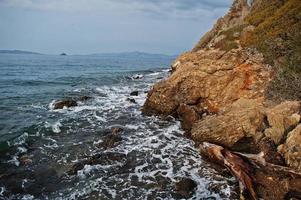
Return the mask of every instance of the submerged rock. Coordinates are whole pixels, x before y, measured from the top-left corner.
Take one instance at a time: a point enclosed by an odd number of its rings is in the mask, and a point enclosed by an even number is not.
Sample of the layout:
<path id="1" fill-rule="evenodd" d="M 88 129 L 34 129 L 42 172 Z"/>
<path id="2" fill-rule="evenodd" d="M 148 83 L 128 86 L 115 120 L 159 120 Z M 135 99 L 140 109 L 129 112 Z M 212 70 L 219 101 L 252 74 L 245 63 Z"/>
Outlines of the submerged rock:
<path id="1" fill-rule="evenodd" d="M 131 103 L 136 104 L 136 100 L 132 98 L 127 98 L 127 102 L 128 101 Z"/>
<path id="2" fill-rule="evenodd" d="M 77 99 L 80 101 L 85 102 L 83 101 L 87 101 L 93 98 L 89 96 L 81 96 Z"/>
<path id="3" fill-rule="evenodd" d="M 135 75 L 134 75 L 130 78 L 135 79 L 142 79 L 144 76 L 141 74 L 137 74 Z"/>
<path id="4" fill-rule="evenodd" d="M 54 102 L 53 107 L 54 110 L 59 109 L 74 107 L 78 106 L 78 101 L 80 102 L 84 102 L 89 100 L 93 98 L 89 96 L 84 96 L 86 95 L 78 97 L 77 98 L 73 98 L 62 100 L 61 100 Z"/>
<path id="5" fill-rule="evenodd" d="M 97 145 L 97 147 L 101 147 L 105 149 L 112 148 L 118 145 L 122 140 L 122 138 L 120 134 L 123 130 L 122 128 L 113 128 L 111 133 L 105 137 L 101 143 Z"/>
<path id="6" fill-rule="evenodd" d="M 55 102 L 53 106 L 53 109 L 61 109 L 65 108 L 74 107 L 78 105 L 76 101 L 71 99 L 66 99 L 68 100 L 63 100 Z"/>
<path id="7" fill-rule="evenodd" d="M 180 196 L 184 198 L 188 198 L 192 196 L 193 194 L 193 192 L 197 186 L 196 182 L 189 178 L 183 178 L 175 184 L 175 189 L 176 193 L 180 195 Z"/>
<path id="8" fill-rule="evenodd" d="M 32 164 L 33 160 L 32 159 L 33 156 L 29 155 L 25 155 L 27 154 L 24 155 L 19 158 L 20 163 L 23 165 L 28 165 Z"/>
<path id="9" fill-rule="evenodd" d="M 139 92 L 138 94 L 138 91 L 134 91 L 130 93 L 130 96 L 138 96 Z"/>

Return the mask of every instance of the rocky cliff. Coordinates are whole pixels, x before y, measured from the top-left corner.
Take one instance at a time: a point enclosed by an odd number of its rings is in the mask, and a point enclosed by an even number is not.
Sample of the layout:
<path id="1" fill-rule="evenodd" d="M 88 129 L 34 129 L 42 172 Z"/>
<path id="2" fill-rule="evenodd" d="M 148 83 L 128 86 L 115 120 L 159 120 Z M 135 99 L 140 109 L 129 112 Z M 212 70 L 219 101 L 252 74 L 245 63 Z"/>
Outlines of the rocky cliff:
<path id="1" fill-rule="evenodd" d="M 294 41 L 295 39 L 298 45 L 301 27 L 301 2 L 297 0 L 274 0 L 270 1 L 260 0 L 249 1 L 245 0 L 235 0 L 229 12 L 215 24 L 212 30 L 205 34 L 196 46 L 189 52 L 183 54 L 174 61 L 171 74 L 168 78 L 154 85 L 149 94 L 143 108 L 144 114 L 169 115 L 177 116 L 181 121 L 183 128 L 196 143 L 209 142 L 221 145 L 230 149 L 254 153 L 263 152 L 267 161 L 277 164 L 288 166 L 301 173 L 301 131 L 300 116 L 301 106 L 298 100 L 300 88 L 293 85 L 284 89 L 283 82 L 300 84 L 298 70 L 300 70 L 300 53 Z M 284 19 L 293 27 L 290 31 L 277 21 Z M 282 101 L 286 99 L 293 99 L 298 101 Z M 291 17 L 288 20 L 284 12 Z M 285 65 L 290 57 L 289 65 Z M 283 88 L 277 92 L 278 87 Z M 293 96 L 286 96 L 293 93 Z"/>

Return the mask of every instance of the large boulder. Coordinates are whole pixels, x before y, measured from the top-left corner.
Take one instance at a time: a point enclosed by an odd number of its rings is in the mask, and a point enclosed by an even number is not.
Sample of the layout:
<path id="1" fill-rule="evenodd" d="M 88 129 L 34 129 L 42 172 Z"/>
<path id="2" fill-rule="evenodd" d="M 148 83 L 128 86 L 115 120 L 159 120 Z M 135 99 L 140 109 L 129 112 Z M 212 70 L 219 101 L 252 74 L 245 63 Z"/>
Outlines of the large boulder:
<path id="1" fill-rule="evenodd" d="M 201 50 L 197 52 L 191 52 L 184 54 L 177 59 L 175 63 L 174 71 L 168 79 L 155 84 L 149 93 L 143 108 L 144 113 L 149 114 L 166 114 L 164 115 L 174 114 L 181 104 L 194 105 L 197 107 L 199 112 L 206 111 L 212 113 L 216 113 L 235 101 L 240 98 L 248 98 L 252 99 L 259 98 L 263 98 L 265 89 L 270 79 L 270 70 L 267 66 L 262 64 L 262 57 L 258 56 L 250 56 L 246 51 L 240 50 L 233 50 L 226 53 L 222 51 L 213 49 L 211 50 Z"/>
<path id="2" fill-rule="evenodd" d="M 230 106 L 226 108 L 224 112 L 222 112 L 218 115 L 208 116 L 194 124 L 192 130 L 192 138 L 195 142 L 199 143 L 204 142 L 208 142 L 217 144 L 228 147 L 232 147 L 237 142 L 245 137 L 253 137 L 256 135 L 258 130 L 262 128 L 265 115 L 264 114 L 264 109 L 262 103 L 258 100 L 240 99 L 234 103 Z"/>
<path id="3" fill-rule="evenodd" d="M 76 101 L 71 99 L 65 99 L 67 100 L 56 101 L 53 106 L 53 108 L 54 110 L 59 109 L 67 108 L 72 107 L 74 107 L 78 105 Z"/>
<path id="4" fill-rule="evenodd" d="M 300 117 L 299 113 L 300 109 L 300 102 L 296 101 L 287 101 L 267 110 L 267 118 L 270 128 L 267 128 L 264 132 L 266 136 L 272 139 L 275 143 L 276 144 L 280 144 L 283 139 L 285 139 L 285 133 L 290 129 L 294 128 L 300 121 Z"/>
<path id="5" fill-rule="evenodd" d="M 289 133 L 286 140 L 284 144 L 280 145 L 278 148 L 279 151 L 283 156 L 287 165 L 301 172 L 301 124 L 299 124 L 294 130 Z"/>

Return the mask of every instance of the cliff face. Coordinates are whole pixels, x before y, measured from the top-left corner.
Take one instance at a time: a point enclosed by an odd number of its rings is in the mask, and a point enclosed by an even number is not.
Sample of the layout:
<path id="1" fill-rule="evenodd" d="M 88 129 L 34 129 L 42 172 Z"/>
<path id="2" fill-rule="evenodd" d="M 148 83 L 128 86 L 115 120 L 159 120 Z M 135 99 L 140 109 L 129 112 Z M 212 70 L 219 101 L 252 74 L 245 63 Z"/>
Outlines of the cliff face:
<path id="1" fill-rule="evenodd" d="M 180 105 L 186 105 L 193 106 L 195 111 L 199 113 L 217 113 L 226 106 L 241 98 L 263 99 L 264 93 L 271 76 L 271 68 L 263 62 L 263 56 L 255 50 L 250 50 L 242 47 L 239 38 L 247 31 L 253 28 L 246 25 L 244 21 L 251 9 L 246 0 L 236 0 L 228 13 L 225 17 L 218 20 L 213 29 L 205 35 L 191 52 L 185 53 L 178 58 L 174 63 L 172 67 L 173 72 L 168 79 L 155 85 L 149 95 L 144 107 L 145 113 L 176 114 Z"/>
<path id="2" fill-rule="evenodd" d="M 297 73 L 300 67 L 299 63 L 300 55 L 297 45 L 291 42 L 295 40 L 298 45 L 301 26 L 301 4 L 299 0 L 256 0 L 252 1 L 242 0 L 235 0 L 228 14 L 217 21 L 212 30 L 205 34 L 193 50 L 178 57 L 173 64 L 170 77 L 154 85 L 148 96 L 143 108 L 144 114 L 174 115 L 182 121 L 182 126 L 197 144 L 204 141 L 218 144 L 233 149 L 240 149 L 246 147 L 253 152 L 264 151 L 266 159 L 276 164 L 281 164 L 283 158 L 286 165 L 301 171 L 301 162 L 298 158 L 301 154 L 301 146 L 297 143 L 301 140 L 300 125 L 300 101 L 286 101 L 279 104 L 267 98 L 269 92 L 278 93 L 273 88 L 282 86 L 277 81 L 286 77 L 295 77 L 295 79 L 283 79 L 289 81 L 298 81 L 300 77 Z M 283 20 L 283 16 L 287 23 L 292 25 L 292 32 L 288 31 L 284 24 L 278 24 L 278 20 Z M 295 69 L 289 76 L 283 76 L 283 71 Z M 293 94 L 298 93 L 292 99 L 299 95 L 298 88 L 293 90 Z M 288 67 L 285 63 L 288 58 L 292 59 Z M 279 90 L 280 97 L 283 94 Z M 285 16 L 284 12 L 291 17 Z"/>

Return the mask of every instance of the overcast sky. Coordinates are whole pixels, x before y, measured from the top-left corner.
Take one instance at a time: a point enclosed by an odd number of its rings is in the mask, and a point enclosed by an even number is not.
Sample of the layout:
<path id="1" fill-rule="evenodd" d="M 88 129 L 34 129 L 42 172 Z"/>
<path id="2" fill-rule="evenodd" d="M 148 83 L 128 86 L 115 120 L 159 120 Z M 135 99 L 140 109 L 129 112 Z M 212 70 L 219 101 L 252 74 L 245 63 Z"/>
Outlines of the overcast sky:
<path id="1" fill-rule="evenodd" d="M 227 11 L 232 1 L 230 0 L 0 0 L 0 49 L 15 49 L 35 51 L 43 53 L 56 54 L 63 52 L 71 54 L 80 54 L 114 52 L 141 51 L 155 53 L 176 54 L 191 49 L 203 34 L 210 29 L 215 21 Z"/>

